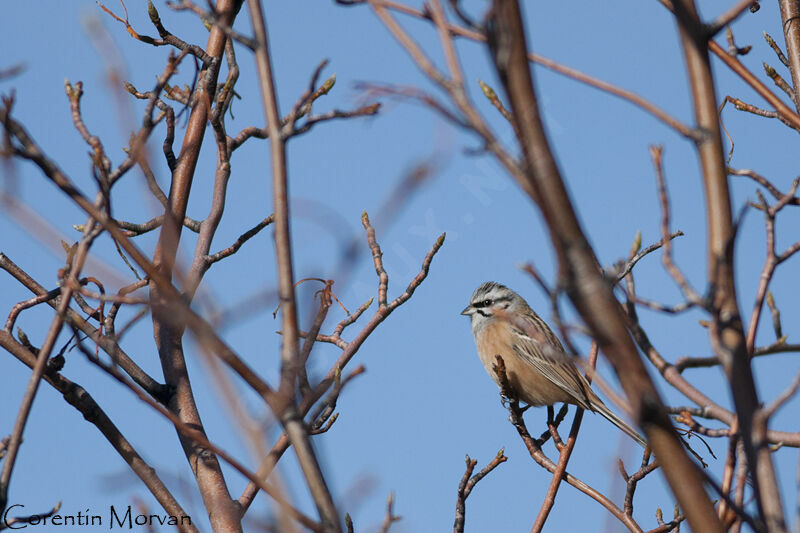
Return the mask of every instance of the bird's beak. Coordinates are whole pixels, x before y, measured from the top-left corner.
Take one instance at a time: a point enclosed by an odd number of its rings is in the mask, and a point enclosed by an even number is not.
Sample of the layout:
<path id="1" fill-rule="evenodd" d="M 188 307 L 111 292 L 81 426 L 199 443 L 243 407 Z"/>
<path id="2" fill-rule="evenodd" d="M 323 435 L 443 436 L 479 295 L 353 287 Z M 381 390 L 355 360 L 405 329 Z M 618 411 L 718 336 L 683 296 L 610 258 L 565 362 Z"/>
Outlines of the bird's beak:
<path id="1" fill-rule="evenodd" d="M 473 315 L 475 311 L 474 312 L 474 308 L 470 305 L 468 305 L 468 306 L 464 308 L 460 314 L 462 315 L 469 316 Z"/>

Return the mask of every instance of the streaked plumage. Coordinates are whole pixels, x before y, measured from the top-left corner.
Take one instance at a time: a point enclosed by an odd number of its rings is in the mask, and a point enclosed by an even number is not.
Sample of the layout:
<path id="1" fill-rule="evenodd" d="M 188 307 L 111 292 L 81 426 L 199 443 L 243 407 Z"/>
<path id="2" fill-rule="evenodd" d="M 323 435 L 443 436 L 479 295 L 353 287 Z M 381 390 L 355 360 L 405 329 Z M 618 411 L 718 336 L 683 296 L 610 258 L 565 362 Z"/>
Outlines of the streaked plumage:
<path id="1" fill-rule="evenodd" d="M 559 340 L 545 322 L 534 312 L 519 294 L 496 282 L 486 282 L 479 286 L 473 294 L 469 304 L 461 313 L 471 317 L 472 329 L 479 357 L 491 377 L 497 382 L 497 377 L 493 370 L 496 354 L 503 358 L 509 383 L 520 400 L 530 405 L 539 406 L 566 403 L 577 405 L 587 410 L 599 413 L 643 446 L 647 443 L 637 432 L 610 410 L 592 390 L 588 382 L 565 352 Z"/>

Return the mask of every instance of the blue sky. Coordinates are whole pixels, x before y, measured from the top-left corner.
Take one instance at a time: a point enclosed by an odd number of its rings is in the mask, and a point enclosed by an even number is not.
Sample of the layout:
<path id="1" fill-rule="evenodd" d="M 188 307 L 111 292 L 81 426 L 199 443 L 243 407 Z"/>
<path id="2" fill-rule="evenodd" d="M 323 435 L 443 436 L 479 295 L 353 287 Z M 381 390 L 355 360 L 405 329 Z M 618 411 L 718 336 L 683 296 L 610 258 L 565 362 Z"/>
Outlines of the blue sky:
<path id="1" fill-rule="evenodd" d="M 491 158 L 467 153 L 479 143 L 421 106 L 384 99 L 379 116 L 324 124 L 288 143 L 296 278 L 332 276 L 342 243 L 358 238 L 362 254 L 345 282 L 333 286 L 337 295 L 351 311 L 377 292 L 377 281 L 359 222 L 364 209 L 376 221 L 399 180 L 422 161 L 430 160 L 436 169 L 391 222 L 377 227 L 392 298 L 403 290 L 440 232 L 448 232 L 446 241 L 418 292 L 370 337 L 353 362 L 368 369 L 344 391 L 338 405 L 340 417 L 329 433 L 315 441 L 339 506 L 353 515 L 358 531 L 378 530 L 388 492 L 395 492 L 395 511 L 404 518 L 391 531 L 439 531 L 451 528 L 457 487 L 467 453 L 485 465 L 502 446 L 510 459 L 478 485 L 467 502 L 467 531 L 527 531 L 551 477 L 530 460 L 476 355 L 468 321 L 459 315 L 477 284 L 492 279 L 516 288 L 545 319 L 552 319 L 547 298 L 518 265 L 531 262 L 551 281 L 555 269 L 551 246 L 536 208 Z M 665 170 L 673 208 L 673 227 L 687 234 L 675 242 L 675 258 L 698 289 L 705 283 L 705 238 L 702 185 L 693 145 L 654 119 L 625 102 L 535 66 L 534 76 L 552 145 L 584 227 L 602 264 L 609 265 L 626 255 L 638 229 L 647 245 L 659 239 L 659 208 L 648 145 L 663 144 Z M 170 51 L 138 43 L 91 1 L 10 3 L 0 24 L 4 68 L 22 62 L 26 71 L 0 84 L 0 93 L 16 90 L 15 115 L 86 194 L 94 195 L 88 149 L 71 124 L 63 80 L 84 81 L 83 118 L 116 164 L 143 107 L 108 80 L 110 66 L 140 89 L 149 89 Z M 657 2 L 622 1 L 527 3 L 528 44 L 538 53 L 641 94 L 687 124 L 693 123 L 689 92 L 674 22 Z M 316 111 L 354 107 L 365 100 L 356 82 L 398 83 L 434 90 L 366 6 L 347 8 L 328 2 L 267 2 L 265 6 L 281 112 L 289 112 L 321 59 L 331 60 L 323 75 L 338 74 L 335 89 L 316 103 Z M 37 397 L 16 468 L 10 500 L 36 513 L 62 499 L 65 512 L 127 505 L 136 497 L 157 505 L 98 432 L 46 385 Z M 171 426 L 72 351 L 63 373 L 87 388 L 203 527 L 205 514 Z M 0 211 L 0 249 L 49 289 L 65 259 L 58 240 L 80 238 L 70 225 L 84 223 L 85 216 L 28 164 L 18 164 L 15 184 L 17 197 L 65 237 L 30 229 L 30 219 Z M 252 140 L 234 154 L 227 210 L 211 250 L 221 249 L 272 211 L 267 141 Z M 781 123 L 740 113 L 727 106 L 722 117 L 736 144 L 731 166 L 753 168 L 787 191 L 795 174 L 790 162 L 796 141 Z M 200 295 L 218 309 L 234 309 L 252 294 L 272 289 L 276 280 L 271 232 L 267 229 L 207 274 Z M 586 415 L 569 471 L 620 502 L 623 495 L 615 461 L 621 456 L 632 471 L 640 462 L 636 446 L 599 416 Z M 254 368 L 273 379 L 277 370 L 279 340 L 272 302 L 227 326 L 224 337 Z M 186 343 L 194 389 L 211 439 L 251 465 L 255 462 L 202 366 L 197 345 Z M 698 312 L 668 318 L 643 309 L 640 317 L 653 342 L 667 358 L 711 355 Z M 737 251 L 737 279 L 741 310 L 748 317 L 764 256 L 763 217 L 753 210 L 744 219 Z M 547 526 L 552 530 L 620 530 L 599 505 L 564 485 Z M 764 30 L 783 42 L 777 9 L 767 4 L 757 14 L 746 13 L 733 27 L 739 45 L 754 45 L 743 62 L 763 79 L 761 61 L 779 65 L 760 35 Z M 458 42 L 473 102 L 507 145 L 512 138 L 508 126 L 481 95 L 477 78 L 499 87 L 484 49 L 472 42 Z M 264 123 L 252 57 L 239 47 L 240 78 L 228 131 Z M 10 356 L 0 358 L 1 433 L 9 433 L 30 372 Z M 142 222 L 157 213 L 139 173 L 131 172 L 117 188 L 116 216 Z M 799 367 L 792 353 L 754 363 L 761 397 L 766 402 L 789 384 Z M 681 297 L 654 254 L 636 266 L 639 295 L 674 304 Z M 644 528 L 654 528 L 656 506 L 670 514 L 674 501 L 656 474 L 637 490 L 636 516 Z M 772 284 L 789 335 L 799 318 L 795 258 L 779 269 Z M 131 276 L 107 238 L 99 239 L 86 272 L 106 280 L 109 291 Z M 201 220 L 208 212 L 215 160 L 209 134 L 192 189 L 188 215 Z M 130 331 L 124 345 L 140 366 L 161 377 L 148 319 Z M 190 42 L 205 43 L 206 31 L 191 14 L 173 12 L 160 1 L 156 4 L 167 28 Z M 796 450 L 783 450 L 774 455 L 788 513 L 794 510 Z M 714 60 L 718 97 L 729 93 L 761 107 L 760 97 Z M 689 371 L 690 379 L 723 405 L 731 404 L 719 369 Z M 427 23 L 397 17 L 440 66 L 439 37 Z M 52 316 L 47 308 L 24 311 L 17 324 L 40 344 Z M 313 513 L 313 507 L 288 455 L 282 477 L 295 503 Z M 7 309 L 30 295 L 7 275 L 0 275 L 0 308 Z M 796 240 L 797 214 L 783 211 L 778 222 L 778 249 Z M 339 349 L 319 345 L 312 356 L 314 371 L 321 375 L 334 362 Z M 134 29 L 153 35 L 143 3 L 127 4 Z M 756 190 L 743 178 L 731 178 L 736 211 Z M 792 431 L 798 402 L 793 400 L 775 419 L 775 426 Z M 307 325 L 315 286 L 300 288 L 301 320 Z M 721 473 L 725 443 L 711 442 L 718 459 L 705 455 L 712 472 Z M 194 250 L 193 234 L 185 232 L 180 257 L 186 266 Z M 531 432 L 544 428 L 544 409 L 526 413 Z M 237 498 L 246 481 L 226 467 L 230 490 Z M 663 382 L 656 380 L 666 399 L 676 406 L 688 403 Z M 759 346 L 775 340 L 767 317 L 759 331 Z M 702 14 L 710 18 L 728 6 L 705 1 Z M 254 415 L 263 416 L 260 404 L 239 384 Z M 156 235 L 138 237 L 136 243 L 151 254 Z M 331 329 L 345 314 L 334 307 L 323 330 Z M 271 506 L 260 496 L 253 516 L 262 519 Z M 193 70 L 186 62 L 179 72 L 180 84 L 191 82 Z M 166 166 L 157 158 L 156 178 L 167 188 Z M 163 130 L 157 130 L 151 148 L 158 158 Z M 243 12 L 236 27 L 249 34 L 249 20 Z M 575 318 L 569 302 L 561 302 L 565 317 Z M 473 1 L 468 8 L 480 14 L 485 4 Z"/>

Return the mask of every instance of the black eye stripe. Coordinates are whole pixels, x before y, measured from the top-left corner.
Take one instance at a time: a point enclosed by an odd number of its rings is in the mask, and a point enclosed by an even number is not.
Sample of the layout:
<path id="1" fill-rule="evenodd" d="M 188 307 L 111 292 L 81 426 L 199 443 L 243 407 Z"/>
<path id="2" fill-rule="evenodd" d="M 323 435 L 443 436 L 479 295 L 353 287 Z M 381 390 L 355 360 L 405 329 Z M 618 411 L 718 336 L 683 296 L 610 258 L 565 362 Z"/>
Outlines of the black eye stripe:
<path id="1" fill-rule="evenodd" d="M 508 302 L 511 302 L 512 298 L 511 296 L 500 296 L 493 299 L 491 298 L 485 298 L 481 300 L 471 303 L 472 307 L 476 308 L 476 309 L 495 306 L 501 303 L 507 303 L 504 307 L 508 307 Z"/>

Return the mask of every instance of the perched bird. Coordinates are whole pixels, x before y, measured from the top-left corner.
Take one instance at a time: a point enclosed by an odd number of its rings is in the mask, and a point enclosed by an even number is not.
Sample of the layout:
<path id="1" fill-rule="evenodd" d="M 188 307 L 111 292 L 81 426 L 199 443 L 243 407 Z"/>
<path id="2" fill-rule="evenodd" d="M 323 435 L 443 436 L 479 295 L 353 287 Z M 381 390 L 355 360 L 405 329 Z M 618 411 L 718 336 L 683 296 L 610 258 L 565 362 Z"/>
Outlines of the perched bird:
<path id="1" fill-rule="evenodd" d="M 545 322 L 535 313 L 521 296 L 509 288 L 494 282 L 485 282 L 475 290 L 468 305 L 461 314 L 471 317 L 471 325 L 479 357 L 491 377 L 498 383 L 498 378 L 493 369 L 496 355 L 500 355 L 505 365 L 507 379 L 518 399 L 532 406 L 552 405 L 558 403 L 569 403 L 590 411 L 599 413 L 640 444 L 646 446 L 644 438 L 608 408 L 592 390 L 589 383 L 565 352 L 559 340 Z"/>

